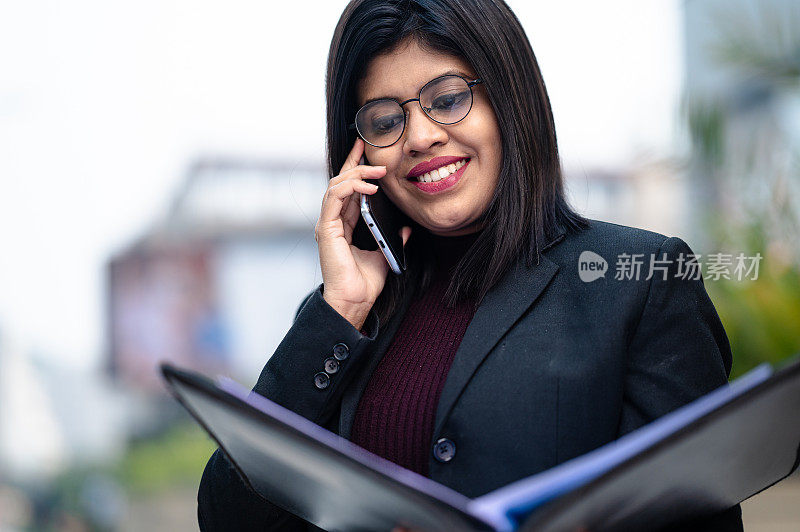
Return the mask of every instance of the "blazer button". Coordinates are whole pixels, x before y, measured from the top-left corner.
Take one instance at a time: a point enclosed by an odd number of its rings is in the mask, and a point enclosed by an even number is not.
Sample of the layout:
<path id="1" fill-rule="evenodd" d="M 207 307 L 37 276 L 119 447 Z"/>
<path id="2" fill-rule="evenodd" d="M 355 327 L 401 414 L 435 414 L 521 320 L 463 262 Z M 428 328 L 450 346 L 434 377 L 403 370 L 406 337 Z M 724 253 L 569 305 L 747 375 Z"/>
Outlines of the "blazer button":
<path id="1" fill-rule="evenodd" d="M 435 459 L 440 462 L 448 462 L 453 459 L 456 451 L 456 447 L 454 442 L 447 438 L 440 438 L 434 445 L 433 451 Z"/>
<path id="2" fill-rule="evenodd" d="M 333 354 L 336 359 L 340 361 L 345 360 L 349 355 L 349 349 L 347 345 L 343 343 L 337 343 L 333 349 Z"/>
<path id="3" fill-rule="evenodd" d="M 334 374 L 338 372 L 340 365 L 339 361 L 332 357 L 330 357 L 324 360 L 324 368 L 326 373 L 330 374 Z"/>
<path id="4" fill-rule="evenodd" d="M 325 372 L 320 372 L 314 375 L 314 383 L 317 388 L 321 390 L 327 388 L 329 384 L 330 380 L 329 376 Z"/>

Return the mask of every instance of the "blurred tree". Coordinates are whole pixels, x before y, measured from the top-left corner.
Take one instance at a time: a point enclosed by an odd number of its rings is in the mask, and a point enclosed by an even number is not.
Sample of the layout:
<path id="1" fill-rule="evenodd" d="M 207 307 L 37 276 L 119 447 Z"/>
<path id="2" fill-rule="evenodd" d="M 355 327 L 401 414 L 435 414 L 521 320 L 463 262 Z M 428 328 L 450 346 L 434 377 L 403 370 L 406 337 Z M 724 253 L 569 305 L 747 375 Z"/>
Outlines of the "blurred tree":
<path id="1" fill-rule="evenodd" d="M 687 89 L 683 99 L 683 112 L 691 143 L 689 167 L 693 186 L 693 212 L 708 238 L 702 247 L 710 252 L 743 252 L 750 257 L 760 253 L 763 258 L 758 279 L 706 281 L 706 286 L 714 300 L 730 338 L 734 355 L 734 377 L 763 361 L 776 362 L 800 351 L 800 146 L 800 6 L 795 2 L 776 0 L 761 2 L 741 1 L 686 3 L 689 32 L 701 16 L 705 24 L 703 37 L 688 38 L 686 42 L 698 44 L 697 49 L 687 49 L 687 54 L 699 54 L 703 59 L 689 58 Z"/>

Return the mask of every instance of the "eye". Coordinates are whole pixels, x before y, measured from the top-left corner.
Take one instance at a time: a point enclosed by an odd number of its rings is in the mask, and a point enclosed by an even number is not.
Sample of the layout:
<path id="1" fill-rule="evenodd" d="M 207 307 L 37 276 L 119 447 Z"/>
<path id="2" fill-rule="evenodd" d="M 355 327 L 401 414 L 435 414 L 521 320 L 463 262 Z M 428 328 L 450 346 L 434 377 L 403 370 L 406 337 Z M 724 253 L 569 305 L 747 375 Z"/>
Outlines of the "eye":
<path id="1" fill-rule="evenodd" d="M 469 99 L 469 91 L 462 91 L 460 92 L 453 92 L 440 95 L 435 98 L 430 107 L 435 110 L 449 110 L 462 104 Z"/>
<path id="2" fill-rule="evenodd" d="M 403 116 L 401 115 L 394 114 L 378 117 L 374 117 L 372 120 L 372 129 L 377 132 L 388 132 L 395 128 L 403 122 Z"/>

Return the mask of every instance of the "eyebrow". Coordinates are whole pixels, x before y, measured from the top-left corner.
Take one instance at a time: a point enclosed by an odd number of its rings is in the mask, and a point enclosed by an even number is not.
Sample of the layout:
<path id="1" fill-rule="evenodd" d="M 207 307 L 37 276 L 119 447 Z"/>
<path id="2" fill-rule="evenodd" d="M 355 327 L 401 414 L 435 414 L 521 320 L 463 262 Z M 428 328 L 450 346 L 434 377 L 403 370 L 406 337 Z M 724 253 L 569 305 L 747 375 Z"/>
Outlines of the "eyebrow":
<path id="1" fill-rule="evenodd" d="M 478 77 L 466 73 L 457 69 L 450 69 L 437 75 L 432 78 L 428 81 L 447 75 L 457 75 L 466 78 L 470 80 L 476 79 Z M 382 100 L 387 99 L 392 99 L 400 102 L 405 100 L 397 96 L 381 96 L 368 99 L 360 106 L 363 106 L 374 101 Z"/>

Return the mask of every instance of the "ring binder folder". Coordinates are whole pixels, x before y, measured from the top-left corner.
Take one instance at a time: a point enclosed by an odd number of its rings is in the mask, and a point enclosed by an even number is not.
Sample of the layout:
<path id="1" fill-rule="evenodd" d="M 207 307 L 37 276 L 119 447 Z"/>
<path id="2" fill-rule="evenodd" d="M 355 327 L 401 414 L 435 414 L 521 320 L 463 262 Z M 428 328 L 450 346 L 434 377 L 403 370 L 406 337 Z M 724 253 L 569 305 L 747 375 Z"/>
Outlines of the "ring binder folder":
<path id="1" fill-rule="evenodd" d="M 774 370 L 766 363 L 727 385 L 589 453 L 532 476 L 472 499 L 371 453 L 226 378 L 215 380 L 162 363 L 162 375 L 174 396 L 219 444 L 252 489 L 262 497 L 326 530 L 376 530 L 401 525 L 419 530 L 534 530 L 539 531 L 644 529 L 717 512 L 737 504 L 788 476 L 800 466 L 800 359 Z"/>

